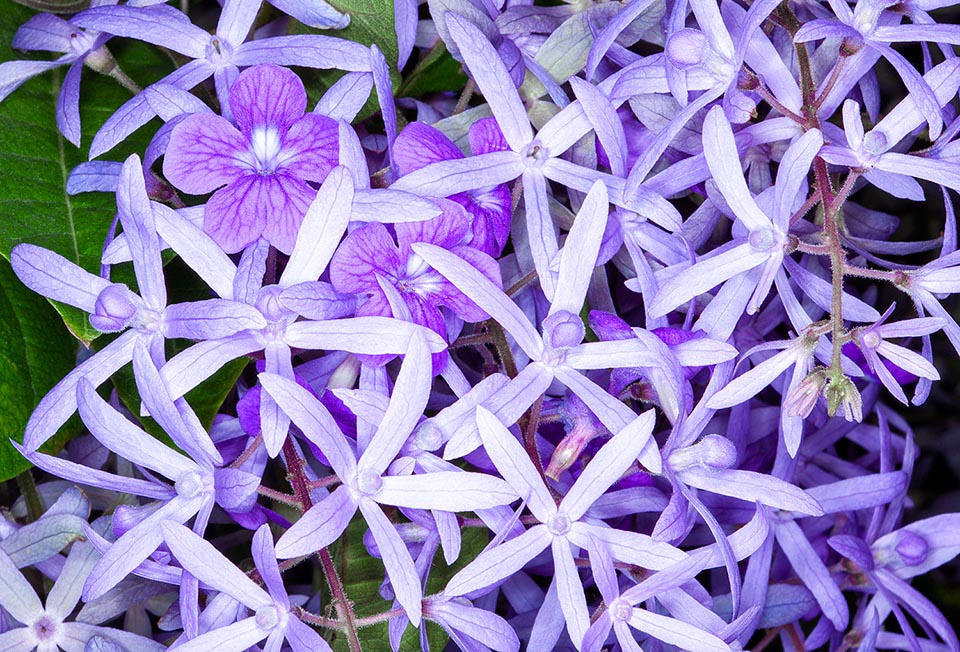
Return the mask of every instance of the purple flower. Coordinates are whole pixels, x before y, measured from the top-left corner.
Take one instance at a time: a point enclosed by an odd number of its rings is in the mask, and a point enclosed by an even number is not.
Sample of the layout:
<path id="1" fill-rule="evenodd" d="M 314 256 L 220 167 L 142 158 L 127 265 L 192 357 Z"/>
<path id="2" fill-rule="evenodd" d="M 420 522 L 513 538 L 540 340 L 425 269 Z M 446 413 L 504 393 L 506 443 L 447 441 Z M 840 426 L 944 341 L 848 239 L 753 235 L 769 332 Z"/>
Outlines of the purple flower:
<path id="1" fill-rule="evenodd" d="M 229 253 L 240 251 L 262 236 L 284 253 L 291 253 L 304 215 L 317 193 L 307 182 L 320 183 L 338 162 L 338 126 L 333 120 L 314 114 L 304 115 L 307 99 L 303 84 L 292 71 L 272 64 L 263 64 L 244 71 L 230 89 L 230 102 L 236 127 L 223 117 L 200 113 L 189 116 L 173 130 L 164 161 L 164 174 L 172 184 L 182 191 L 198 195 L 216 191 L 205 206 L 204 229 Z"/>
<path id="2" fill-rule="evenodd" d="M 269 526 L 263 525 L 253 534 L 252 553 L 255 566 L 266 587 L 266 591 L 230 562 L 209 543 L 186 528 L 170 521 L 159 523 L 163 538 L 173 554 L 184 569 L 208 586 L 229 596 L 253 612 L 251 616 L 224 627 L 216 628 L 176 647 L 187 652 L 214 650 L 221 652 L 240 652 L 267 638 L 264 650 L 279 650 L 285 638 L 294 652 L 330 652 L 330 647 L 319 634 L 300 620 L 293 611 L 278 565 Z"/>
<path id="3" fill-rule="evenodd" d="M 294 382 L 272 374 L 260 374 L 261 383 L 283 411 L 326 456 L 342 484 L 303 515 L 278 541 L 278 553 L 283 559 L 311 553 L 327 546 L 340 536 L 358 510 L 363 514 L 379 550 L 399 602 L 414 625 L 419 626 L 422 614 L 422 586 L 409 551 L 380 505 L 389 505 L 417 509 L 435 509 L 454 512 L 478 509 L 511 503 L 517 495 L 510 486 L 499 479 L 481 474 L 448 471 L 408 476 L 386 475 L 387 469 L 411 434 L 425 408 L 431 384 L 429 352 L 422 336 L 414 335 L 397 379 L 389 404 L 375 432 L 359 454 L 353 450 L 324 406 L 308 392 Z"/>
<path id="4" fill-rule="evenodd" d="M 362 294 L 370 296 L 357 312 L 358 316 L 392 316 L 403 319 L 402 312 L 408 312 L 409 320 L 427 327 L 447 340 L 447 327 L 439 306 L 447 307 L 462 320 L 476 322 L 489 318 L 487 314 L 422 259 L 411 247 L 416 243 L 429 243 L 453 252 L 477 270 L 498 287 L 502 287 L 499 266 L 490 256 L 472 247 L 461 244 L 467 238 L 470 221 L 464 208 L 450 200 L 438 200 L 443 210 L 440 216 L 430 220 L 398 224 L 394 226 L 397 244 L 384 225 L 377 223 L 368 224 L 351 233 L 340 246 L 330 262 L 330 278 L 337 292 Z M 442 351 L 435 360 L 435 368 L 441 368 L 447 355 Z M 381 284 L 387 284 L 396 291 L 395 296 L 389 296 Z M 403 306 L 393 305 L 396 299 L 401 299 Z"/>
<path id="5" fill-rule="evenodd" d="M 451 195 L 450 199 L 462 205 L 473 217 L 469 245 L 491 256 L 499 256 L 506 244 L 510 229 L 511 207 L 511 198 L 508 186 L 502 183 L 484 188 L 469 190 Z M 462 159 L 464 155 L 449 138 L 437 129 L 422 123 L 416 122 L 408 125 L 398 136 L 393 147 L 394 162 L 400 175 L 406 175 L 434 162 Z M 468 136 L 472 155 L 480 155 L 509 149 L 494 119 L 486 117 L 470 125 Z"/>
<path id="6" fill-rule="evenodd" d="M 46 604 L 42 605 L 36 592 L 8 555 L 0 549 L 0 605 L 14 620 L 25 625 L 18 628 L 7 620 L 5 631 L 0 634 L 0 649 L 21 652 L 38 649 L 44 652 L 60 648 L 66 650 L 80 650 L 85 642 L 98 635 L 119 642 L 128 652 L 158 652 L 164 649 L 162 645 L 133 633 L 81 622 L 73 622 L 70 617 L 80 598 L 80 591 L 94 566 L 97 556 L 95 548 L 88 542 L 76 542 L 72 547 L 68 557 L 47 596 Z"/>

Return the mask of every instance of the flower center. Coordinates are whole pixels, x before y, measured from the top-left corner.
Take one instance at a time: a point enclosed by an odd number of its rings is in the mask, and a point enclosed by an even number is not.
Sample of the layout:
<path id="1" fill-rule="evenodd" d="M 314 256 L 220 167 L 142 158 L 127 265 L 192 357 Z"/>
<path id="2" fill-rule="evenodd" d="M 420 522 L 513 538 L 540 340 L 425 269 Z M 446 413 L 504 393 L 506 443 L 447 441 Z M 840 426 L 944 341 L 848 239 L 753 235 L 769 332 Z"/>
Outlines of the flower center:
<path id="1" fill-rule="evenodd" d="M 559 512 L 550 517 L 547 523 L 548 531 L 555 536 L 563 536 L 570 531 L 571 525 L 569 517 L 565 513 Z"/>
<path id="2" fill-rule="evenodd" d="M 888 139 L 882 131 L 872 130 L 864 135 L 863 146 L 864 151 L 872 155 L 880 155 L 888 149 Z"/>
<path id="3" fill-rule="evenodd" d="M 873 332 L 867 332 L 863 337 L 863 344 L 868 348 L 872 349 L 876 349 L 881 342 L 881 338 L 877 333 Z"/>
<path id="4" fill-rule="evenodd" d="M 269 176 L 274 174 L 278 165 L 277 159 L 281 149 L 281 142 L 278 130 L 274 127 L 267 126 L 254 128 L 250 137 L 251 152 L 255 161 L 254 165 L 258 174 L 262 176 Z"/>
<path id="5" fill-rule="evenodd" d="M 536 168 L 541 168 L 549 157 L 549 151 L 538 141 L 533 141 L 523 150 L 524 163 L 527 167 Z"/>
<path id="6" fill-rule="evenodd" d="M 627 621 L 631 618 L 633 607 L 627 601 L 620 599 L 616 599 L 612 604 L 610 608 L 611 615 L 615 620 L 622 621 Z"/>
<path id="7" fill-rule="evenodd" d="M 706 37 L 700 30 L 685 28 L 674 33 L 670 38 L 667 44 L 665 53 L 670 63 L 678 69 L 683 70 L 701 64 L 709 47 Z"/>
<path id="8" fill-rule="evenodd" d="M 51 641 L 56 637 L 57 627 L 57 620 L 44 613 L 33 625 L 34 634 L 41 643 Z"/>

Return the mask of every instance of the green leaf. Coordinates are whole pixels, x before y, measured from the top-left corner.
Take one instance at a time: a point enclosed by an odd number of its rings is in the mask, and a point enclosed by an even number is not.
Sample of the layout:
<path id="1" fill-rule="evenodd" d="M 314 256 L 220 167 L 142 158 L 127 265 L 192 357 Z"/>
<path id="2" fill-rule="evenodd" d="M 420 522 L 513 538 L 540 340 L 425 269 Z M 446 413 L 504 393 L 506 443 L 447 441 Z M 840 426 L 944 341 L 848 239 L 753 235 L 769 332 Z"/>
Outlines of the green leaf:
<path id="1" fill-rule="evenodd" d="M 49 248 L 88 270 L 97 272 L 105 235 L 116 211 L 115 199 L 111 193 L 87 193 L 71 197 L 65 193 L 66 178 L 73 167 L 86 160 L 85 151 L 79 150 L 63 138 L 56 129 L 55 108 L 62 78 L 66 71 L 64 67 L 29 80 L 0 104 L 0 175 L 0 254 L 9 259 L 11 247 L 23 241 Z M 99 126 L 129 97 L 130 93 L 115 82 L 88 69 L 83 72 L 81 99 L 82 144 L 85 150 Z M 156 49 L 139 43 L 111 41 L 110 46 L 124 71 L 141 84 L 151 83 L 172 69 L 172 62 Z M 11 51 L 9 44 L 16 29 L 34 13 L 28 9 L 5 1 L 0 16 L 0 60 L 22 59 L 25 55 Z M 89 325 L 85 314 L 73 308 L 56 305 L 71 333 L 87 343 L 100 334 Z M 143 151 L 153 130 L 149 125 L 139 131 L 110 157 L 122 161 L 129 153 Z"/>
<path id="2" fill-rule="evenodd" d="M 9 443 L 10 437 L 22 442 L 23 429 L 36 404 L 58 381 L 72 369 L 76 358 L 76 343 L 70 338 L 57 314 L 46 301 L 23 286 L 14 274 L 8 261 L 0 261 L 0 370 L 0 410 L 4 414 L 0 424 L 0 482 L 14 477 L 31 466 Z M 66 427 L 50 446 L 58 447 L 75 432 Z"/>
<path id="3" fill-rule="evenodd" d="M 367 46 L 376 44 L 390 67 L 391 79 L 395 88 L 400 84 L 399 74 L 395 69 L 399 54 L 395 28 L 393 0 L 334 0 L 328 3 L 339 11 L 350 15 L 351 23 L 347 28 L 334 32 L 312 28 L 291 19 L 289 31 L 294 34 L 322 34 L 360 43 Z M 315 104 L 327 89 L 343 76 L 343 71 L 306 69 L 299 73 L 305 84 L 311 107 Z M 375 93 L 371 91 L 371 96 L 357 117 L 357 121 L 368 118 L 379 110 Z"/>
<path id="4" fill-rule="evenodd" d="M 448 91 L 461 91 L 468 80 L 462 69 L 461 64 L 450 55 L 442 41 L 439 42 L 429 51 L 402 83 L 396 93 L 397 97 L 419 97 L 425 94 Z"/>

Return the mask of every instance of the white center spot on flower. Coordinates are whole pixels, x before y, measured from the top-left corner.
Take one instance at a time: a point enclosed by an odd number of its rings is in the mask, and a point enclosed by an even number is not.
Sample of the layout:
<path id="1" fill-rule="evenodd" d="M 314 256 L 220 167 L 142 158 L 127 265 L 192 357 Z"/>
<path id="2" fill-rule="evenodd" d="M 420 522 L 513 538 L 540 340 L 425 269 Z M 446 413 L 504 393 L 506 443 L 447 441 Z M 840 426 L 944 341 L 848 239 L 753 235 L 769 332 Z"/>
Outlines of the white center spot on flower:
<path id="1" fill-rule="evenodd" d="M 275 628 L 280 620 L 278 612 L 275 606 L 270 605 L 258 608 L 255 615 L 255 622 L 258 628 L 268 630 Z"/>
<path id="2" fill-rule="evenodd" d="M 772 230 L 768 228 L 762 228 L 751 231 L 748 237 L 748 242 L 752 248 L 758 251 L 768 251 L 774 247 L 776 241 Z"/>
<path id="3" fill-rule="evenodd" d="M 175 489 L 178 495 L 185 498 L 192 498 L 199 494 L 204 489 L 204 484 L 203 479 L 199 473 L 195 471 L 187 471 L 179 476 L 175 483 Z"/>
<path id="4" fill-rule="evenodd" d="M 278 130 L 274 127 L 267 126 L 254 128 L 250 136 L 251 152 L 253 156 L 257 173 L 263 176 L 269 176 L 275 173 L 278 163 L 278 159 L 281 148 L 281 142 Z"/>
<path id="5" fill-rule="evenodd" d="M 35 621 L 32 627 L 34 634 L 39 642 L 44 643 L 51 642 L 56 638 L 59 621 L 47 614 L 45 612 L 39 619 Z"/>
<path id="6" fill-rule="evenodd" d="M 876 333 L 871 331 L 867 333 L 863 336 L 863 344 L 868 348 L 872 349 L 876 349 L 880 345 L 881 341 L 880 336 Z"/>
<path id="7" fill-rule="evenodd" d="M 569 532 L 571 528 L 571 522 L 568 516 L 560 511 L 548 518 L 546 525 L 549 532 L 555 536 L 563 536 Z"/>
<path id="8" fill-rule="evenodd" d="M 633 607 L 627 601 L 620 599 L 616 599 L 610 606 L 610 612 L 613 619 L 620 621 L 628 621 L 632 615 Z"/>
<path id="9" fill-rule="evenodd" d="M 370 469 L 365 469 L 358 472 L 357 483 L 357 488 L 360 493 L 367 496 L 373 496 L 381 491 L 383 484 L 383 480 L 379 473 Z"/>
<path id="10" fill-rule="evenodd" d="M 538 168 L 542 167 L 549 157 L 549 152 L 541 142 L 535 140 L 524 148 L 522 154 L 524 163 L 527 167 L 534 168 Z"/>

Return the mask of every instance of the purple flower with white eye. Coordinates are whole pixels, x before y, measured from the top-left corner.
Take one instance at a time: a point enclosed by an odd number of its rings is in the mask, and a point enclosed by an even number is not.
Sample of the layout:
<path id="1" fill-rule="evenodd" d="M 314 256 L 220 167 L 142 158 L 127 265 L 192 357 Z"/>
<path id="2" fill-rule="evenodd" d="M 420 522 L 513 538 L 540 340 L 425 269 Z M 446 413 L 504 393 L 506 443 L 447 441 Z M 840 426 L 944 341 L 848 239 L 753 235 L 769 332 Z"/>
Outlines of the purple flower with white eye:
<path id="1" fill-rule="evenodd" d="M 488 318 L 487 314 L 424 261 L 411 247 L 416 243 L 428 243 L 451 251 L 467 262 L 498 287 L 502 287 L 499 265 L 489 255 L 462 243 L 468 236 L 470 221 L 465 209 L 459 204 L 448 200 L 438 200 L 443 212 L 438 217 L 421 222 L 400 223 L 394 226 L 397 245 L 384 224 L 375 223 L 367 224 L 348 235 L 330 261 L 330 278 L 334 288 L 341 293 L 361 294 L 369 296 L 357 311 L 358 316 L 392 316 L 403 319 L 403 312 L 409 313 L 409 320 L 427 327 L 447 340 L 447 326 L 439 308 L 444 306 L 466 322 L 477 322 Z M 434 368 L 441 368 L 447 354 L 440 353 Z M 390 285 L 397 293 L 385 293 L 382 283 Z M 404 306 L 392 305 L 399 297 Z"/>
<path id="2" fill-rule="evenodd" d="M 266 591 L 255 583 L 208 542 L 181 525 L 165 520 L 159 526 L 164 541 L 183 568 L 206 585 L 229 596 L 254 613 L 250 616 L 224 627 L 213 629 L 179 645 L 175 648 L 187 652 L 215 650 L 219 652 L 241 652 L 266 639 L 265 650 L 279 650 L 285 638 L 294 652 L 330 652 L 330 647 L 316 631 L 301 621 L 294 612 L 281 575 L 269 526 L 263 525 L 253 534 L 252 555 L 255 566 L 266 587 Z"/>
<path id="3" fill-rule="evenodd" d="M 193 114 L 177 125 L 171 134 L 163 165 L 164 176 L 181 191 L 198 195 L 215 191 L 204 209 L 204 230 L 228 253 L 240 251 L 262 236 L 283 253 L 291 253 L 302 221 L 317 192 L 309 183 L 321 183 L 338 161 L 338 127 L 335 121 L 313 113 L 305 115 L 307 99 L 303 84 L 293 71 L 270 63 L 253 67 L 241 73 L 230 89 L 230 103 L 236 127 L 223 117 L 205 113 Z"/>
<path id="4" fill-rule="evenodd" d="M 450 199 L 462 205 L 473 216 L 469 245 L 493 257 L 499 256 L 506 244 L 510 229 L 511 207 L 511 195 L 507 185 L 503 183 L 487 187 L 469 190 L 451 195 Z M 399 175 L 406 175 L 433 163 L 464 158 L 463 154 L 450 139 L 437 129 L 422 123 L 416 122 L 408 125 L 398 136 L 393 147 L 393 158 Z M 478 155 L 507 150 L 508 146 L 493 118 L 485 118 L 474 123 L 469 127 L 468 136 L 472 155 Z"/>

